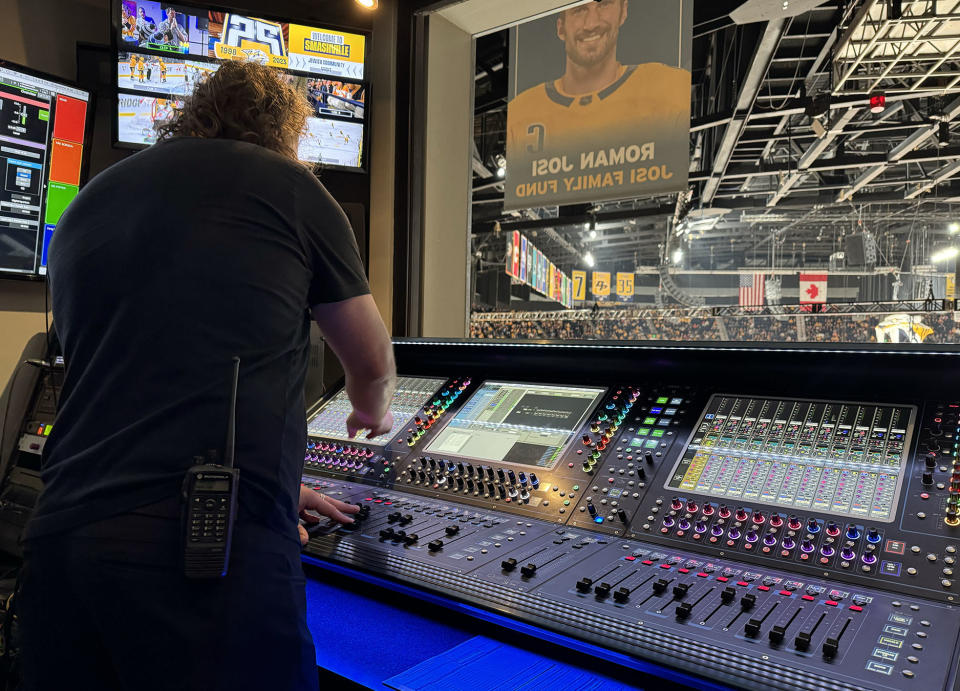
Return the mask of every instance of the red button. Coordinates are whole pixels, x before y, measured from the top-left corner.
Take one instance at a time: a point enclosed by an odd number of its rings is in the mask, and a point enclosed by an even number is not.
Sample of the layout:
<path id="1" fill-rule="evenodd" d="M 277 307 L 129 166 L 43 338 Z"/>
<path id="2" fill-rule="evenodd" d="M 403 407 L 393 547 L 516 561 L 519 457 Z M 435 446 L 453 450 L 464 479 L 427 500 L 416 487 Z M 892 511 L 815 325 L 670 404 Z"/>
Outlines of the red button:
<path id="1" fill-rule="evenodd" d="M 830 600 L 828 600 L 824 603 L 828 606 L 837 606 L 838 604 L 838 602 Z"/>
<path id="2" fill-rule="evenodd" d="M 683 568 L 679 568 L 678 570 L 680 573 L 685 574 L 689 573 L 689 569 Z"/>
<path id="3" fill-rule="evenodd" d="M 803 600 L 810 601 L 814 601 L 815 598 L 813 596 L 809 595 L 803 595 L 802 598 Z"/>
<path id="4" fill-rule="evenodd" d="M 720 582 L 725 583 L 729 580 L 727 579 L 729 578 L 722 576 L 716 578 L 716 580 Z"/>
<path id="5" fill-rule="evenodd" d="M 849 609 L 856 612 L 860 612 L 863 611 L 863 607 L 855 605 L 850 605 Z"/>
<path id="6" fill-rule="evenodd" d="M 742 586 L 744 587 L 748 586 L 748 583 L 744 581 L 738 581 L 737 584 L 738 586 Z"/>
<path id="7" fill-rule="evenodd" d="M 662 564 L 661 563 L 660 568 L 665 569 L 670 569 L 672 565 L 668 564 Z"/>
<path id="8" fill-rule="evenodd" d="M 646 560 L 642 561 L 642 564 L 647 565 L 652 565 L 653 563 L 653 561 L 649 560 Z"/>
<path id="9" fill-rule="evenodd" d="M 627 556 L 625 559 L 629 561 L 633 561 L 637 558 L 633 556 Z"/>
<path id="10" fill-rule="evenodd" d="M 758 585 L 758 590 L 763 591 L 765 592 L 770 590 L 769 586 L 761 585 L 759 587 Z"/>
<path id="11" fill-rule="evenodd" d="M 792 595 L 791 591 L 786 590 L 783 590 L 779 591 L 779 594 L 785 596 L 790 596 Z"/>
<path id="12" fill-rule="evenodd" d="M 704 578 L 708 577 L 708 574 L 706 573 L 701 572 L 696 574 L 698 578 L 699 577 Z"/>

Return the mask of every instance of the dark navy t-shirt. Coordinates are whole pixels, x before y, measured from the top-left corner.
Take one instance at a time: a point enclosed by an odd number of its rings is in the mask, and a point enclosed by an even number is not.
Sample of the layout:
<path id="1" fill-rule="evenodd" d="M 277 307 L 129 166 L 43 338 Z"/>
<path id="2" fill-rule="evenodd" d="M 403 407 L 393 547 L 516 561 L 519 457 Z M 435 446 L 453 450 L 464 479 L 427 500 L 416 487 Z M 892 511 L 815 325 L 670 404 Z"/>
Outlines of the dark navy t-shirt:
<path id="1" fill-rule="evenodd" d="M 239 515 L 296 538 L 296 508 L 306 435 L 303 390 L 309 344 L 309 306 L 350 298 L 370 292 L 354 237 L 343 211 L 314 176 L 301 166 L 263 147 L 231 140 L 182 138 L 160 143 L 117 164 L 94 178 L 70 205 L 57 228 L 50 247 L 49 274 L 54 321 L 67 367 L 57 420 L 43 454 L 44 490 L 26 535 L 31 538 L 64 531 L 178 496 L 185 472 L 196 456 L 224 446 L 232 356 L 241 358 L 237 411 L 236 463 L 240 470 Z"/>

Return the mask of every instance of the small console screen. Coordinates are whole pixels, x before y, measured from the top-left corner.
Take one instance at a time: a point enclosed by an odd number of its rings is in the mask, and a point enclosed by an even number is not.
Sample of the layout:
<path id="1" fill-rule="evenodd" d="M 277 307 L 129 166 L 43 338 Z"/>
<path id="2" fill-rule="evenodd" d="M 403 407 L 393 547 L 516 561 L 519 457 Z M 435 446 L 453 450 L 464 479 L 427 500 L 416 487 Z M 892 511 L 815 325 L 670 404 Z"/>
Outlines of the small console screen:
<path id="1" fill-rule="evenodd" d="M 384 446 L 401 430 L 409 426 L 411 421 L 439 390 L 446 379 L 419 377 L 399 377 L 391 408 L 395 423 L 389 433 L 368 440 L 361 434 L 355 440 L 370 444 Z M 308 421 L 308 435 L 348 441 L 346 421 L 353 408 L 345 391 L 341 390 L 310 417 Z"/>
<path id="2" fill-rule="evenodd" d="M 553 467 L 605 392 L 604 388 L 555 386 L 497 382 L 485 382 L 441 432 L 428 445 L 425 452 L 492 462 L 500 462 L 548 468 Z"/>
<path id="3" fill-rule="evenodd" d="M 913 406 L 713 395 L 702 414 L 687 446 L 665 485 L 668 490 L 694 492 L 726 501 L 767 504 L 790 509 L 803 509 L 890 523 L 895 517 L 916 411 Z"/>

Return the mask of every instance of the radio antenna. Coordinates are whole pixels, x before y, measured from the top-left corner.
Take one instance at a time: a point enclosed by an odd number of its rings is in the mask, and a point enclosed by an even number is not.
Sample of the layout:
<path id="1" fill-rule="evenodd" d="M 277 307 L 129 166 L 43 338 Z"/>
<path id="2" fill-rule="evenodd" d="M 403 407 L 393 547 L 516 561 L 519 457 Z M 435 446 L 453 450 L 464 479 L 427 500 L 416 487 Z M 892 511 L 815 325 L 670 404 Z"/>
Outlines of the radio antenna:
<path id="1" fill-rule="evenodd" d="M 230 399 L 228 413 L 225 444 L 224 449 L 224 466 L 231 469 L 234 465 L 235 445 L 236 411 L 236 407 L 239 373 L 240 359 L 237 355 L 232 358 L 233 366 Z"/>

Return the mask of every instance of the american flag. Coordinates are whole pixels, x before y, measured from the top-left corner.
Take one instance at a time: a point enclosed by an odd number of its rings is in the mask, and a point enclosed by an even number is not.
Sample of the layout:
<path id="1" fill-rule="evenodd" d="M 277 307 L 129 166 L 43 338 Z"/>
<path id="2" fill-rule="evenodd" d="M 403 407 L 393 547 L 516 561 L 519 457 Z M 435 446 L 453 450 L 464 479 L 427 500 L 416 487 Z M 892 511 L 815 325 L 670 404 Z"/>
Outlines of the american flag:
<path id="1" fill-rule="evenodd" d="M 739 306 L 761 306 L 764 304 L 765 292 L 765 274 L 761 273 L 740 273 L 739 278 Z"/>

